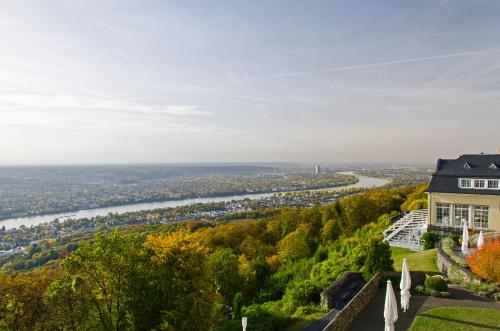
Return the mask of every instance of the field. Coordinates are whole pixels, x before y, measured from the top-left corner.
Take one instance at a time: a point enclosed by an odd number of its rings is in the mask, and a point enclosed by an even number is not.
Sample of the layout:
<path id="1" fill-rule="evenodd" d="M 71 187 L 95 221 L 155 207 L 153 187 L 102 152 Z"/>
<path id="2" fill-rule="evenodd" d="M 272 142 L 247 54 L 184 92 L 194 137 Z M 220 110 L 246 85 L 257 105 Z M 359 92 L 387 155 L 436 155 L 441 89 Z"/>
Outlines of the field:
<path id="1" fill-rule="evenodd" d="M 436 261 L 436 249 L 433 249 L 420 252 L 415 252 L 405 248 L 391 247 L 392 257 L 394 261 L 394 267 L 396 271 L 401 271 L 403 258 L 407 258 L 408 266 L 410 271 L 422 271 L 431 273 L 435 272 L 439 272 L 437 268 Z"/>
<path id="2" fill-rule="evenodd" d="M 451 307 L 441 307 L 426 312 L 417 316 L 410 329 L 410 331 L 426 331 L 430 330 L 451 331 L 466 330 L 470 331 L 483 330 L 498 330 L 500 325 L 500 310 L 479 308 Z"/>

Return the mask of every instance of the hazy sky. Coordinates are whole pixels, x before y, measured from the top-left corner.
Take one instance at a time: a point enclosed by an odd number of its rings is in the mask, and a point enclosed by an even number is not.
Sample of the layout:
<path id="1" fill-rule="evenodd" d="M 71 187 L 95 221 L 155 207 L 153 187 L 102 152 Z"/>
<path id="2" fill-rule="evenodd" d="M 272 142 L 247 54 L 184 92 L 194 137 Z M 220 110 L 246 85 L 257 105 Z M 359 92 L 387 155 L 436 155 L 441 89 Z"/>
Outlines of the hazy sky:
<path id="1" fill-rule="evenodd" d="M 270 1 L 109 1 L 99 0 L 37 1 L 1 0 L 0 8 L 0 164 L 249 161 L 412 161 L 433 162 L 438 157 L 451 157 L 470 152 L 496 152 L 500 147 L 500 1 L 413 1 L 352 1 Z"/>

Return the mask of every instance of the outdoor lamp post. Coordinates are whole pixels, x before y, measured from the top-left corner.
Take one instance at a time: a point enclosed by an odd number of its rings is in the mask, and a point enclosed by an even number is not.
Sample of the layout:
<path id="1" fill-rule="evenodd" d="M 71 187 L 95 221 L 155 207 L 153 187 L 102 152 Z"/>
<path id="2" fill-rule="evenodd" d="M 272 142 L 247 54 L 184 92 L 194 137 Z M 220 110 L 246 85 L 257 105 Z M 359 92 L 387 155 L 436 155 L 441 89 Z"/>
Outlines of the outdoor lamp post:
<path id="1" fill-rule="evenodd" d="M 243 331 L 246 331 L 247 325 L 247 317 L 242 317 L 242 323 Z"/>

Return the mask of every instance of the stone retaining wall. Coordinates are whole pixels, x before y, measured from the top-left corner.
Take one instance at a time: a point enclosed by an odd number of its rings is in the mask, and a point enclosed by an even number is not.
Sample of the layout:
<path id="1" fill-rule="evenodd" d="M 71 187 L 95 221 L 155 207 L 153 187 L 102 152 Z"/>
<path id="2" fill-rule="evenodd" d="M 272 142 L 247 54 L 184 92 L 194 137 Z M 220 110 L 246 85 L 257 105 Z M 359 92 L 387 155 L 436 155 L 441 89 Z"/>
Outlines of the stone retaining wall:
<path id="1" fill-rule="evenodd" d="M 462 282 L 462 281 L 475 283 L 476 284 L 481 284 L 481 279 L 476 275 L 469 270 L 461 266 L 455 262 L 443 251 L 441 242 L 439 242 L 437 249 L 437 262 L 438 270 L 449 278 L 452 282 Z"/>
<path id="2" fill-rule="evenodd" d="M 339 292 L 344 286 L 344 285 L 356 280 L 362 280 L 363 276 L 361 272 L 352 272 L 348 271 L 350 272 L 346 272 L 340 277 L 329 287 L 322 291 L 320 295 L 321 301 L 321 306 L 326 309 L 330 310 L 335 308 L 334 302 L 334 296 L 339 294 Z"/>
<path id="3" fill-rule="evenodd" d="M 329 324 L 322 331 L 343 331 L 348 330 L 348 328 L 351 323 L 373 298 L 378 290 L 379 286 L 379 282 L 382 275 L 381 273 L 377 273 L 363 288 L 339 313 L 335 318 L 331 320 Z"/>

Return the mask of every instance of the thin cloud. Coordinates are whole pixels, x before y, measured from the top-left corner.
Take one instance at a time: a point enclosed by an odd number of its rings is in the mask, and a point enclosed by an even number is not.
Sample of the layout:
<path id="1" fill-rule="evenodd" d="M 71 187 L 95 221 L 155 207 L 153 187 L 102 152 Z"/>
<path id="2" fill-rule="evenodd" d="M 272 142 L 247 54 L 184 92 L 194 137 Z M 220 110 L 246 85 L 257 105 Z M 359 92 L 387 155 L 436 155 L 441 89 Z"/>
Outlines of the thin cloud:
<path id="1" fill-rule="evenodd" d="M 145 69 L 145 67 L 144 66 L 133 59 L 125 53 L 122 51 L 118 49 L 112 49 L 113 52 L 126 61 L 141 69 Z"/>
<path id="2" fill-rule="evenodd" d="M 0 113 L 13 112 L 21 110 L 36 110 L 84 109 L 87 111 L 98 111 L 105 110 L 114 111 L 120 113 L 124 111 L 147 114 L 166 114 L 176 116 L 186 116 L 209 115 L 213 113 L 201 110 L 195 105 L 157 105 L 153 106 L 110 99 L 97 99 L 83 98 L 66 95 L 58 95 L 54 96 L 29 94 L 11 94 L 9 95 L 0 95 Z"/>
<path id="3" fill-rule="evenodd" d="M 270 77 L 282 78 L 298 76 L 320 73 L 343 71 L 355 70 L 371 68 L 379 67 L 383 66 L 403 64 L 410 63 L 423 62 L 458 57 L 462 57 L 476 55 L 488 52 L 494 49 L 485 49 L 487 50 L 474 51 L 440 55 L 414 58 L 397 60 L 377 63 L 369 64 L 352 65 L 352 66 L 337 67 L 315 70 L 295 72 L 286 73 L 274 75 Z"/>
<path id="4" fill-rule="evenodd" d="M 211 112 L 199 110 L 197 106 L 165 106 L 160 108 L 148 108 L 144 107 L 143 109 L 139 110 L 144 113 L 160 113 L 174 115 L 182 116 L 197 115 L 207 115 L 211 114 Z"/>

